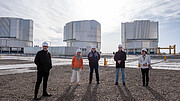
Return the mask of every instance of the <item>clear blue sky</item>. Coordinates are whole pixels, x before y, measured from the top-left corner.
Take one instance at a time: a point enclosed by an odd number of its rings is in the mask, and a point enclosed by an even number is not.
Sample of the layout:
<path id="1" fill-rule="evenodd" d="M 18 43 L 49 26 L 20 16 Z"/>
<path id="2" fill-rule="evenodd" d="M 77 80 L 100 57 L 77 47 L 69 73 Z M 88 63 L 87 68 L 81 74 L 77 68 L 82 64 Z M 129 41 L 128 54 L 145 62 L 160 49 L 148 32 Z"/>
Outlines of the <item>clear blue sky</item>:
<path id="1" fill-rule="evenodd" d="M 102 52 L 111 52 L 117 50 L 117 45 L 122 42 L 120 36 L 121 26 L 121 22 L 130 22 L 134 20 L 144 20 L 159 21 L 159 32 L 160 36 L 159 45 L 161 47 L 166 47 L 176 44 L 177 46 L 177 52 L 180 52 L 180 5 L 180 0 L 0 0 L 0 17 L 18 17 L 22 18 L 33 19 L 34 23 L 34 44 L 40 44 L 44 41 L 50 41 L 53 46 L 57 45 L 62 46 L 67 44 L 63 42 L 63 27 L 67 22 L 79 20 L 90 20 L 94 19 L 101 23 L 102 39 Z"/>

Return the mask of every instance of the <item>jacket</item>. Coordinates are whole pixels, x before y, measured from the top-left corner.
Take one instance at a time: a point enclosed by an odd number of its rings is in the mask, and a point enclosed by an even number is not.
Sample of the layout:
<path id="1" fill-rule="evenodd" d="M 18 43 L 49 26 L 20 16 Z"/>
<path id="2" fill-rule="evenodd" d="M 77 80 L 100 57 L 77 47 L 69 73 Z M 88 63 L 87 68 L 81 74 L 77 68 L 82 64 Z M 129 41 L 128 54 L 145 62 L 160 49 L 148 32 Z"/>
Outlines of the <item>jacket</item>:
<path id="1" fill-rule="evenodd" d="M 151 60 L 150 56 L 146 54 L 145 56 L 145 60 L 142 55 L 141 57 L 140 55 L 139 62 L 140 66 L 142 69 L 149 68 L 150 63 L 151 65 Z M 147 64 L 147 66 L 143 66 L 143 64 Z"/>
<path id="2" fill-rule="evenodd" d="M 97 51 L 93 52 L 92 51 L 88 54 L 89 66 L 98 66 L 99 65 L 98 62 L 100 59 L 100 55 Z"/>
<path id="3" fill-rule="evenodd" d="M 121 51 L 116 52 L 115 56 L 114 57 L 115 62 L 116 60 L 116 68 L 125 68 L 126 52 L 125 54 L 125 52 L 121 50 Z M 121 63 L 119 65 L 118 60 L 121 60 Z"/>
<path id="4" fill-rule="evenodd" d="M 37 53 L 34 61 L 37 66 L 37 70 L 41 72 L 49 72 L 52 67 L 51 54 L 47 51 L 42 50 Z"/>
<path id="5" fill-rule="evenodd" d="M 83 69 L 83 61 L 82 56 L 80 60 L 77 59 L 75 54 L 72 60 L 72 65 L 71 65 L 73 70 L 73 68 L 79 68 Z"/>

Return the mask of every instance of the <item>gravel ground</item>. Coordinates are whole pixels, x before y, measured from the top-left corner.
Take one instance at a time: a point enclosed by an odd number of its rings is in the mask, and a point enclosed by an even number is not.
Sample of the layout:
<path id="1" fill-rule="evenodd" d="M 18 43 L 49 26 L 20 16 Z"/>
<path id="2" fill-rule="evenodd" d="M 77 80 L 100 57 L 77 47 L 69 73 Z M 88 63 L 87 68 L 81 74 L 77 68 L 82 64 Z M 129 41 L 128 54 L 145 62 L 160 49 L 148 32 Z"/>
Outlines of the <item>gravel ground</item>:
<path id="1" fill-rule="evenodd" d="M 48 92 L 52 94 L 52 97 L 41 97 L 42 92 L 42 83 L 40 89 L 38 96 L 42 98 L 41 101 L 124 101 L 131 101 L 135 100 L 138 101 L 142 100 L 147 101 L 169 100 L 176 101 L 180 100 L 180 84 L 179 80 L 180 76 L 179 71 L 167 70 L 150 70 L 150 82 L 149 87 L 144 87 L 142 86 L 140 69 L 126 68 L 126 86 L 122 86 L 121 77 L 120 78 L 120 82 L 118 86 L 114 85 L 115 73 L 115 68 L 111 67 L 99 67 L 100 79 L 100 83 L 101 84 L 97 85 L 93 77 L 93 84 L 88 84 L 89 68 L 88 66 L 84 66 L 84 70 L 81 73 L 81 84 L 77 85 L 77 84 L 70 85 L 70 80 L 72 72 L 70 65 L 65 66 L 56 66 L 51 70 L 48 85 Z M 33 100 L 34 92 L 34 88 L 36 80 L 36 71 L 31 73 L 26 73 L 6 75 L 0 76 L 0 101 L 29 101 Z"/>

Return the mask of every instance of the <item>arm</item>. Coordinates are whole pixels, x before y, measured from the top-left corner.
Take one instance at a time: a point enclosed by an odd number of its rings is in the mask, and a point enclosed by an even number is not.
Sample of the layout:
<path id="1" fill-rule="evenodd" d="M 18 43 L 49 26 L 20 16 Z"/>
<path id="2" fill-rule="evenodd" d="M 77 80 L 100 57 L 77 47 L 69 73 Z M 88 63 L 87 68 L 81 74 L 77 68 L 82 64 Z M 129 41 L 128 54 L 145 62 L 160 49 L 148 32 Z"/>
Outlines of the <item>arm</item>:
<path id="1" fill-rule="evenodd" d="M 83 59 L 81 57 L 81 68 L 83 71 Z"/>
<path id="2" fill-rule="evenodd" d="M 88 61 L 89 59 L 90 52 L 88 55 Z"/>
<path id="3" fill-rule="evenodd" d="M 149 55 L 147 65 L 151 65 L 151 59 Z"/>
<path id="4" fill-rule="evenodd" d="M 100 54 L 98 52 L 98 62 L 100 59 Z"/>
<path id="5" fill-rule="evenodd" d="M 51 55 L 49 52 L 50 60 L 50 68 L 52 68 L 52 64 Z"/>
<path id="6" fill-rule="evenodd" d="M 141 66 L 142 68 L 143 64 L 141 56 L 139 59 L 139 63 Z"/>
<path id="7" fill-rule="evenodd" d="M 38 66 L 36 67 L 40 67 L 40 58 L 39 51 L 36 55 L 35 60 L 34 58 L 34 63 Z"/>
<path id="8" fill-rule="evenodd" d="M 114 60 L 115 61 L 117 62 L 118 61 L 117 57 L 117 53 L 115 53 Z"/>
<path id="9" fill-rule="evenodd" d="M 74 66 L 75 57 L 73 57 L 72 62 L 72 66 L 71 64 L 73 70 Z"/>

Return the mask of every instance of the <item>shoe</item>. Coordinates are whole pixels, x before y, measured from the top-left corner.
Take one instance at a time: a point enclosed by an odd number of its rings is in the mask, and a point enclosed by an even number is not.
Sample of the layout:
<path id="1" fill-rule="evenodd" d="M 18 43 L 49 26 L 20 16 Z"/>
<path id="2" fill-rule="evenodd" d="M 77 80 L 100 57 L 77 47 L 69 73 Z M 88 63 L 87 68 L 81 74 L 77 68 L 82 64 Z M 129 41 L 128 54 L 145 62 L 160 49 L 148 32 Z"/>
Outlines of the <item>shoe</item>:
<path id="1" fill-rule="evenodd" d="M 116 82 L 115 85 L 118 85 L 118 82 Z"/>
<path id="2" fill-rule="evenodd" d="M 53 95 L 46 93 L 48 94 L 43 94 L 43 96 L 49 97 Z"/>
<path id="3" fill-rule="evenodd" d="M 125 83 L 122 84 L 125 86 Z"/>
<path id="4" fill-rule="evenodd" d="M 148 83 L 145 85 L 148 86 Z"/>
<path id="5" fill-rule="evenodd" d="M 91 81 L 88 83 L 91 84 Z"/>
<path id="6" fill-rule="evenodd" d="M 97 84 L 100 84 L 98 81 Z"/>
<path id="7" fill-rule="evenodd" d="M 39 98 L 35 97 L 34 96 L 34 100 L 39 100 Z"/>

